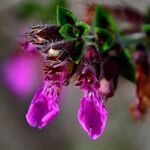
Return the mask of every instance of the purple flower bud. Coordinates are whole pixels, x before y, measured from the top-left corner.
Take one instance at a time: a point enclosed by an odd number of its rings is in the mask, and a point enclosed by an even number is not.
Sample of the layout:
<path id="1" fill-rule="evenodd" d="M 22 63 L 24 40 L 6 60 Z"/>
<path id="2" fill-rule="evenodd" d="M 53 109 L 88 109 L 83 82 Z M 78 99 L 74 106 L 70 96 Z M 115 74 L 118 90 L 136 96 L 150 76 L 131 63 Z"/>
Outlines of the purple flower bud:
<path id="1" fill-rule="evenodd" d="M 81 101 L 80 106 L 78 113 L 78 119 L 83 129 L 87 132 L 89 137 L 93 140 L 94 140 L 98 139 L 103 132 L 105 128 L 107 117 L 107 111 L 103 103 L 102 97 L 97 94 L 93 92 L 86 92 L 84 97 L 83 97 Z"/>
<path id="2" fill-rule="evenodd" d="M 35 94 L 28 111 L 26 115 L 26 118 L 29 124 L 33 127 L 43 128 L 44 127 L 59 113 L 59 108 L 57 103 L 58 91 L 59 87 L 58 89 L 57 85 L 54 85 L 50 87 L 49 83 L 46 80 L 44 84 L 40 89 L 39 88 Z"/>

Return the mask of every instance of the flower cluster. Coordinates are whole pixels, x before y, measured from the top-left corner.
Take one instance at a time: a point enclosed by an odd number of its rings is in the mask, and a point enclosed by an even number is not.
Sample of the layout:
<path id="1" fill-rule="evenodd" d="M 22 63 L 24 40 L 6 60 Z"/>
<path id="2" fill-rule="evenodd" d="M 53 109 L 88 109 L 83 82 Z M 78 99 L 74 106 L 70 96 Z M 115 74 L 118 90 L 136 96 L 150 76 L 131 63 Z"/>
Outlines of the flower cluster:
<path id="1" fill-rule="evenodd" d="M 133 50 L 133 58 L 129 49 L 130 47 L 129 40 L 134 40 L 135 35 L 131 36 L 127 35 L 123 36 L 125 32 L 123 28 L 120 32 L 114 19 L 118 20 L 122 19 L 122 17 L 118 17 L 116 13 L 114 13 L 116 8 L 110 8 L 109 12 L 105 7 L 93 4 L 86 13 L 90 13 L 89 15 L 95 14 L 93 30 L 91 32 L 91 20 L 94 16 L 89 16 L 89 18 L 84 18 L 86 23 L 79 21 L 75 15 L 70 11 L 64 8 L 60 7 L 57 8 L 57 19 L 58 25 L 42 25 L 31 27 L 26 36 L 37 48 L 39 52 L 43 57 L 45 62 L 44 71 L 43 82 L 40 88 L 36 92 L 31 103 L 28 111 L 26 115 L 26 118 L 29 124 L 33 127 L 44 128 L 59 112 L 59 94 L 62 88 L 72 82 L 75 86 L 80 88 L 84 95 L 81 99 L 80 106 L 78 112 L 78 118 L 79 122 L 90 138 L 94 140 L 98 139 L 104 131 L 106 125 L 108 114 L 105 104 L 105 100 L 114 95 L 117 88 L 118 76 L 121 75 L 130 81 L 137 83 L 137 103 L 131 108 L 132 116 L 135 118 L 142 118 L 146 113 L 150 104 L 150 97 L 149 93 L 150 85 L 150 81 L 148 53 L 142 46 L 138 46 L 134 52 Z M 139 37 L 149 38 L 150 25 L 143 26 L 142 35 L 140 33 Z M 129 22 L 133 23 L 132 17 L 128 18 L 129 14 L 125 13 Z M 111 12 L 115 16 L 113 18 L 110 14 Z M 134 10 L 131 14 L 135 15 Z M 125 46 L 127 42 L 128 47 Z M 122 10 L 125 12 L 125 8 Z M 128 32 L 133 32 L 132 30 Z"/>

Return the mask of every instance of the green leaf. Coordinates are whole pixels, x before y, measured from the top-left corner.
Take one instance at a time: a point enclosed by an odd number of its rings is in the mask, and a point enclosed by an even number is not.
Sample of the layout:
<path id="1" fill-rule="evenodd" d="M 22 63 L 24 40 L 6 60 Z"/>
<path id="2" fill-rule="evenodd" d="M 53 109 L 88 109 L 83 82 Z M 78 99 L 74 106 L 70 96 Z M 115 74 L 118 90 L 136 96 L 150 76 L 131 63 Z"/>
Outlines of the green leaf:
<path id="1" fill-rule="evenodd" d="M 104 52 L 105 51 L 109 49 L 110 49 L 110 48 L 112 45 L 114 41 L 114 35 L 110 32 L 102 28 L 95 28 L 95 30 L 97 41 L 98 46 L 100 51 Z"/>
<path id="2" fill-rule="evenodd" d="M 132 62 L 131 54 L 130 53 L 128 49 L 124 49 L 120 56 L 120 61 L 121 65 L 120 70 L 121 75 L 130 81 L 135 82 L 136 81 L 135 74 L 135 68 Z"/>
<path id="3" fill-rule="evenodd" d="M 68 24 L 75 25 L 75 24 L 77 21 L 78 20 L 76 16 L 70 11 L 69 10 L 59 6 L 57 8 L 57 23 L 61 26 L 62 26 L 66 24 Z"/>
<path id="4" fill-rule="evenodd" d="M 150 35 L 150 24 L 144 24 L 141 26 L 142 32 L 143 30 L 146 34 Z"/>
<path id="5" fill-rule="evenodd" d="M 64 27 L 63 25 L 59 31 L 60 33 L 64 38 L 69 40 L 74 39 L 79 36 L 79 30 L 76 28 L 77 27 L 69 24 L 65 24 Z"/>
<path id="6" fill-rule="evenodd" d="M 112 16 L 101 6 L 99 5 L 97 5 L 95 13 L 94 24 L 95 27 L 98 28 L 103 28 L 109 30 L 111 32 L 115 32 L 117 29 L 116 23 Z"/>
<path id="7" fill-rule="evenodd" d="M 78 64 L 82 58 L 85 50 L 86 45 L 84 41 L 82 40 L 78 40 L 75 45 L 75 46 L 72 51 L 71 58 L 74 63 Z"/>
<path id="8" fill-rule="evenodd" d="M 80 31 L 80 36 L 86 36 L 89 32 L 91 28 L 89 25 L 83 22 L 77 22 L 76 25 L 77 27 Z"/>

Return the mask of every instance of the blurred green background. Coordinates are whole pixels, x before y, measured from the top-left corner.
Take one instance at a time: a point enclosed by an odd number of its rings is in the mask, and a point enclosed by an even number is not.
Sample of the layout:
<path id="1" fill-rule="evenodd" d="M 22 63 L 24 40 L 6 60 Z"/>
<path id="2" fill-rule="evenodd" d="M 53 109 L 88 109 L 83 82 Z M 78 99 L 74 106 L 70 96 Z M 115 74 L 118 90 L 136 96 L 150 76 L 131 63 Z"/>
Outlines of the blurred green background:
<path id="1" fill-rule="evenodd" d="M 150 115 L 147 116 L 147 120 L 143 123 L 134 123 L 131 118 L 128 109 L 130 103 L 134 101 L 135 97 L 135 85 L 122 78 L 119 78 L 119 85 L 115 96 L 109 100 L 106 104 L 109 114 L 106 128 L 104 133 L 101 138 L 96 141 L 89 140 L 87 136 L 80 126 L 78 122 L 76 114 L 79 106 L 80 98 L 82 94 L 79 90 L 71 85 L 66 89 L 64 89 L 65 99 L 61 103 L 60 110 L 61 108 L 60 114 L 45 128 L 41 130 L 32 128 L 28 125 L 25 119 L 25 115 L 33 95 L 34 94 L 29 95 L 24 101 L 20 101 L 0 81 L 0 150 L 150 150 Z M 18 43 L 21 32 L 31 26 L 41 23 L 55 23 L 55 12 L 57 4 L 70 8 L 80 18 L 82 18 L 81 13 L 83 13 L 85 5 L 89 1 L 83 0 L 41 0 L 43 1 L 37 0 L 0 0 L 0 66 L 3 62 L 3 61 L 13 53 Z M 122 3 L 122 0 L 98 0 L 93 2 L 112 4 L 122 4 L 125 2 L 136 7 L 142 11 L 145 11 L 150 1 L 148 0 L 124 0 Z"/>

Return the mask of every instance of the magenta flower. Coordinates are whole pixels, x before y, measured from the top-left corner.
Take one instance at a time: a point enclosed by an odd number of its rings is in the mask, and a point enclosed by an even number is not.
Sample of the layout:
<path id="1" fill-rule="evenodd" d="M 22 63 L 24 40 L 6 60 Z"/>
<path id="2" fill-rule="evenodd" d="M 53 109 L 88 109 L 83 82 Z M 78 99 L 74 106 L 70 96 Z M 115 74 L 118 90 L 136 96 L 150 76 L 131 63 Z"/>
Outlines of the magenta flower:
<path id="1" fill-rule="evenodd" d="M 24 51 L 19 51 L 19 54 L 18 52 L 13 56 L 7 60 L 3 63 L 1 71 L 2 75 L 3 83 L 11 90 L 14 95 L 21 97 L 25 97 L 31 94 L 40 83 L 42 78 L 42 70 L 41 59 L 39 56 L 39 55 L 31 53 L 31 54 L 28 53 Z"/>
<path id="2" fill-rule="evenodd" d="M 93 140 L 95 140 L 99 137 L 100 137 L 103 132 L 104 131 L 107 119 L 107 111 L 103 103 L 103 101 L 98 89 L 99 89 L 99 83 L 96 77 L 94 72 L 92 71 L 92 67 L 91 69 L 86 66 L 83 69 L 83 71 L 82 76 L 81 74 L 79 78 L 80 86 L 81 90 L 83 91 L 85 95 L 84 96 L 81 100 L 80 107 L 78 113 L 78 119 L 82 127 L 87 133 L 89 137 Z"/>
<path id="3" fill-rule="evenodd" d="M 104 131 L 107 119 L 107 111 L 103 103 L 103 101 L 100 95 L 98 95 L 91 91 L 92 92 L 85 92 L 85 96 L 81 99 L 80 107 L 78 113 L 78 119 L 82 127 L 87 133 L 90 138 L 94 140 L 98 139 Z"/>
<path id="4" fill-rule="evenodd" d="M 59 107 L 57 103 L 58 95 L 58 90 L 61 88 L 65 78 L 66 72 L 64 64 L 63 66 L 56 67 L 46 67 L 45 65 L 45 74 L 44 83 L 41 88 L 39 88 L 35 94 L 31 103 L 28 111 L 26 115 L 27 122 L 33 127 L 43 128 L 44 127 L 59 113 Z"/>
<path id="5" fill-rule="evenodd" d="M 33 127 L 43 128 L 44 127 L 59 113 L 59 108 L 57 103 L 58 91 L 59 87 L 56 85 L 50 86 L 50 85 L 46 80 L 44 84 L 40 89 L 38 89 L 34 96 L 28 111 L 26 115 L 27 122 Z"/>

